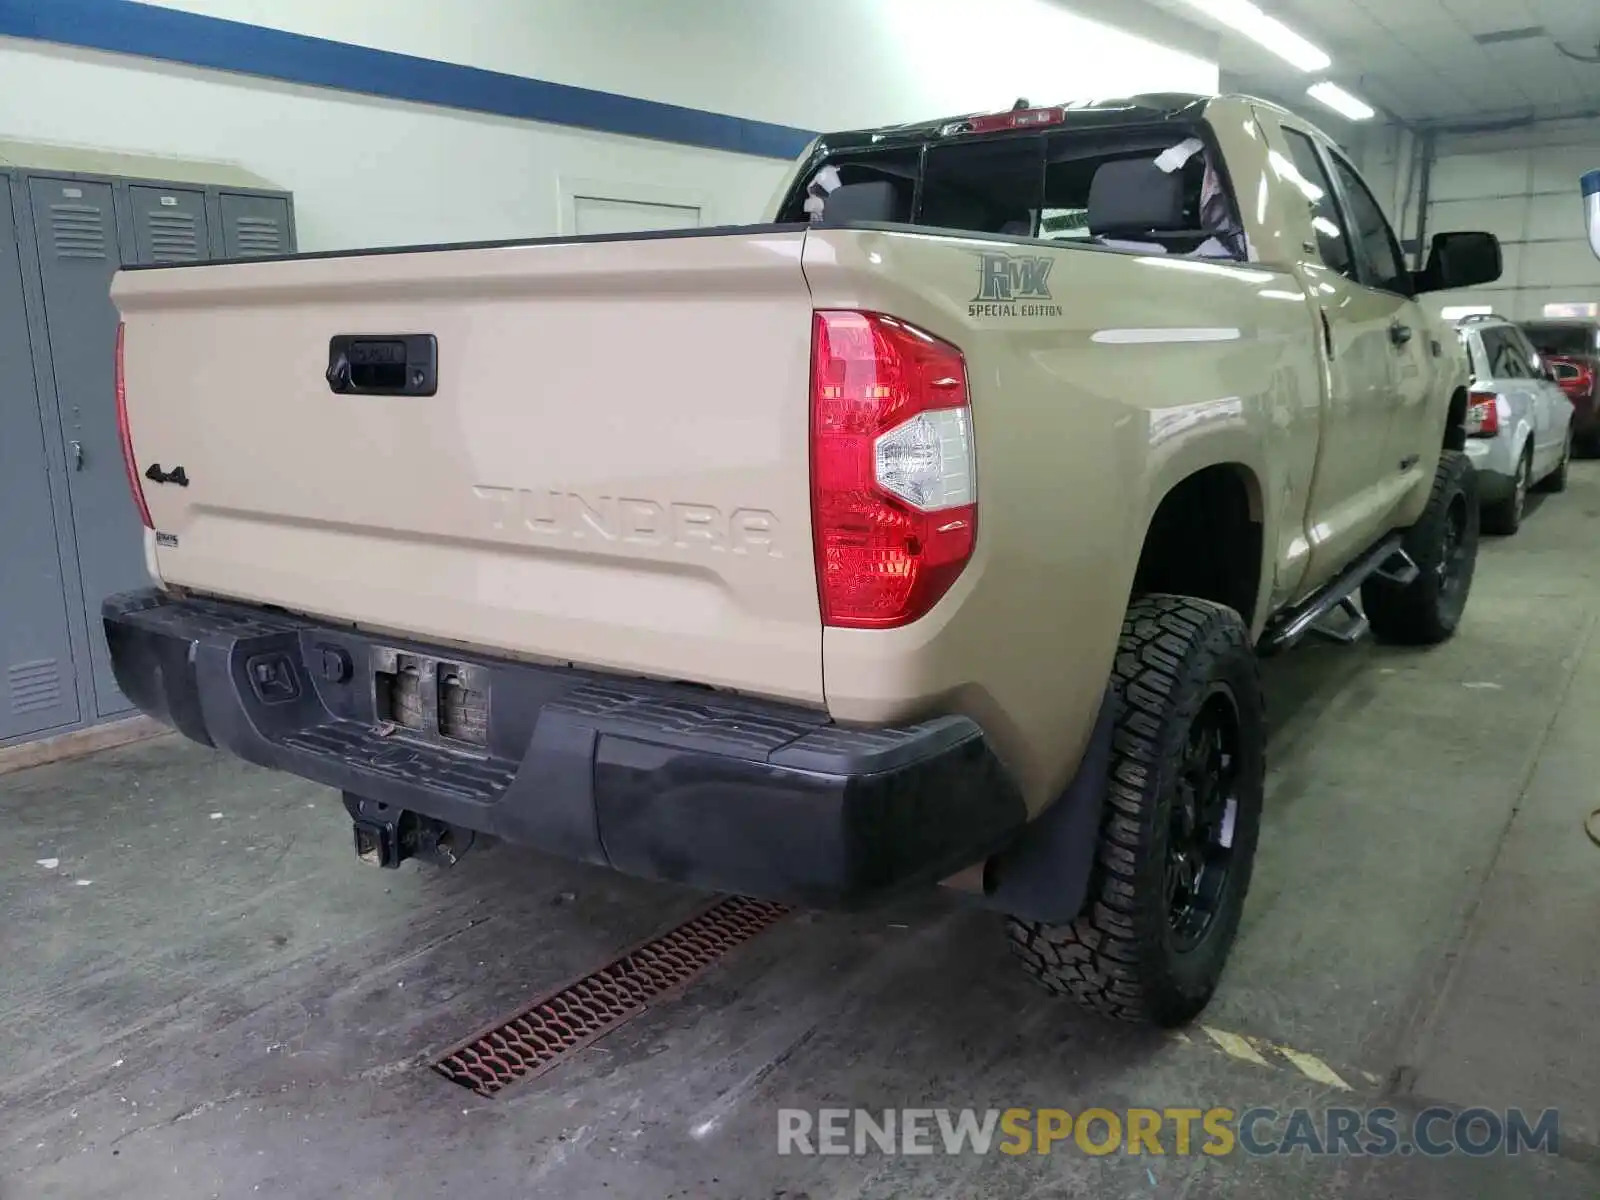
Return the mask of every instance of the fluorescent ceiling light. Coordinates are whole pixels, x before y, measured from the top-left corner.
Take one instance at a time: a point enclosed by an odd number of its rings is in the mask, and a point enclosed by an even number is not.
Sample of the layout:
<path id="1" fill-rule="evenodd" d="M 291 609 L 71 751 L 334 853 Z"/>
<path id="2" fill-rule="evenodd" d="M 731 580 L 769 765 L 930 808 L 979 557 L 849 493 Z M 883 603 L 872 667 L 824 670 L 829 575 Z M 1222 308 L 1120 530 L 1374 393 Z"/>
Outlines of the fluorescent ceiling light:
<path id="1" fill-rule="evenodd" d="M 1600 305 L 1592 302 L 1547 303 L 1543 309 L 1543 317 L 1553 319 L 1591 318 L 1600 317 Z"/>
<path id="2" fill-rule="evenodd" d="M 1354 122 L 1372 119 L 1376 114 L 1373 108 L 1348 92 L 1331 82 L 1324 81 L 1316 84 L 1307 89 L 1308 95 Z"/>
<path id="3" fill-rule="evenodd" d="M 1333 62 L 1325 52 L 1247 0 L 1186 0 L 1189 4 L 1204 13 L 1217 23 L 1244 35 L 1304 72 L 1326 71 Z"/>

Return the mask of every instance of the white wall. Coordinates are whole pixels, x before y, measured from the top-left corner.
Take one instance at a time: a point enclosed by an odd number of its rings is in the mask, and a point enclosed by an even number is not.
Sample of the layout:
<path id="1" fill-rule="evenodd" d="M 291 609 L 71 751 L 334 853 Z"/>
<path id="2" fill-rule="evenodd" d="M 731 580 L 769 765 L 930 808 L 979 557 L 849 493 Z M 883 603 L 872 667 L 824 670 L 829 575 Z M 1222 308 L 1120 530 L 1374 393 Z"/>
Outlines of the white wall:
<path id="1" fill-rule="evenodd" d="M 1500 282 L 1485 288 L 1428 297 L 1432 307 L 1486 306 L 1517 320 L 1540 317 L 1547 303 L 1600 302 L 1600 266 L 1588 247 L 1578 180 L 1585 171 L 1600 167 L 1600 128 L 1593 121 L 1543 122 L 1504 132 L 1438 135 L 1429 191 L 1425 241 L 1438 232 L 1485 229 L 1502 239 L 1506 270 Z M 1374 127 L 1364 147 L 1362 166 L 1404 239 L 1414 235 L 1420 194 L 1421 137 L 1395 127 Z"/>
<path id="2" fill-rule="evenodd" d="M 1007 107 L 1020 95 L 1042 102 L 1154 90 L 1217 91 L 1217 66 L 1077 16 L 1056 0 L 458 0 L 454 4 L 431 0 L 149 0 L 168 7 L 377 48 L 810 129 L 845 129 Z"/>
<path id="3" fill-rule="evenodd" d="M 1215 66 L 1074 17 L 1051 0 L 484 0 L 159 0 L 167 7 L 547 80 L 805 128 L 843 128 L 1008 106 L 1021 92 L 1038 101 L 1156 89 L 1215 90 Z M 302 250 L 571 233 L 574 193 L 700 209 L 700 224 L 758 221 L 789 166 L 774 160 L 284 84 L 138 59 L 0 37 L 0 137 L 236 162 L 293 191 Z"/>
<path id="4" fill-rule="evenodd" d="M 564 232 L 574 181 L 586 193 L 702 207 L 701 224 L 756 220 L 789 168 L 784 162 L 287 85 L 0 38 L 0 133 L 8 137 L 236 162 L 295 193 L 299 243 L 302 250 L 535 236 Z"/>
<path id="5" fill-rule="evenodd" d="M 1419 195 L 1418 155 L 1420 151 L 1420 137 L 1403 128 L 1389 125 L 1374 125 L 1364 128 L 1352 144 L 1358 164 L 1403 242 L 1412 238 L 1416 232 Z"/>
<path id="6" fill-rule="evenodd" d="M 1505 275 L 1497 285 L 1467 293 L 1449 294 L 1446 304 L 1487 303 L 1505 315 L 1520 319 L 1542 316 L 1546 303 L 1600 302 L 1600 265 L 1589 248 L 1578 181 L 1584 172 L 1600 167 L 1600 127 L 1593 121 L 1546 122 L 1505 133 L 1442 136 L 1432 178 L 1427 226 L 1429 234 L 1456 229 L 1483 229 L 1499 235 L 1505 248 Z"/>

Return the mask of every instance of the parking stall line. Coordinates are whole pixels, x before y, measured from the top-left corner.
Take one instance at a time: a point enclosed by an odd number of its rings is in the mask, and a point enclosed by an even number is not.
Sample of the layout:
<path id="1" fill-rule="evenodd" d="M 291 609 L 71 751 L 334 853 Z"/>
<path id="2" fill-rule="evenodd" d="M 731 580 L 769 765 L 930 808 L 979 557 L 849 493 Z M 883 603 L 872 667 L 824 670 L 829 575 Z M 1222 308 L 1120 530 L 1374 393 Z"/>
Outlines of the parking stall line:
<path id="1" fill-rule="evenodd" d="M 1313 1080 L 1346 1091 L 1353 1090 L 1349 1084 L 1336 1072 L 1318 1057 L 1281 1045 L 1274 1045 L 1274 1049 L 1304 1075 Z"/>
<path id="2" fill-rule="evenodd" d="M 1346 1070 L 1342 1073 L 1318 1055 L 1265 1038 L 1241 1034 L 1202 1024 L 1200 1028 L 1207 1040 L 1201 1043 L 1182 1031 L 1172 1031 L 1170 1038 L 1187 1046 L 1208 1045 L 1234 1059 L 1265 1070 L 1278 1072 L 1292 1070 L 1316 1083 L 1345 1092 L 1380 1088 L 1381 1078 L 1367 1071 Z M 1349 1080 L 1359 1077 L 1367 1087 L 1352 1084 Z"/>
<path id="3" fill-rule="evenodd" d="M 1240 1035 L 1207 1026 L 1202 1026 L 1203 1030 L 1213 1043 L 1230 1056 L 1270 1070 L 1272 1066 L 1249 1041 Z"/>

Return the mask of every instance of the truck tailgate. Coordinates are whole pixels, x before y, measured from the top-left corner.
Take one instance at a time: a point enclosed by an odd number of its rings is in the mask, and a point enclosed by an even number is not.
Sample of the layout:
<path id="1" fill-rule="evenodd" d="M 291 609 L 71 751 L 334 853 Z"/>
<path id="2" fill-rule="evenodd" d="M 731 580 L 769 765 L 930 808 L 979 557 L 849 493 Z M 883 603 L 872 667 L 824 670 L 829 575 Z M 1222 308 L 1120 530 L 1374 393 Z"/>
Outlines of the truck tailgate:
<path id="1" fill-rule="evenodd" d="M 141 480 L 154 526 L 154 563 L 163 582 L 426 638 L 658 677 L 687 680 L 821 704 L 821 638 L 809 515 L 808 395 L 811 302 L 800 264 L 802 231 L 748 230 L 732 233 L 379 253 L 120 272 L 112 291 L 125 322 L 126 408 L 138 472 L 182 467 L 187 486 Z M 425 335 L 437 338 L 436 395 L 339 395 L 329 383 L 330 338 Z"/>

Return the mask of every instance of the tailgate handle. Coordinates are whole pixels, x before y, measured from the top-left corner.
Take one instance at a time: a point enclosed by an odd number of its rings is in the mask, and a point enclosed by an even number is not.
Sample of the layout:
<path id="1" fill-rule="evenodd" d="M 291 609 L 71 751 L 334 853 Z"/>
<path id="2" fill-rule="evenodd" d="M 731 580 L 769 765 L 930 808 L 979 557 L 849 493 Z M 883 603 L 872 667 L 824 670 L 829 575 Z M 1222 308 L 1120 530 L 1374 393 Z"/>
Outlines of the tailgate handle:
<path id="1" fill-rule="evenodd" d="M 353 395 L 432 396 L 437 392 L 437 340 L 432 334 L 343 334 L 330 337 L 328 366 L 325 375 L 330 389 L 336 394 Z"/>

